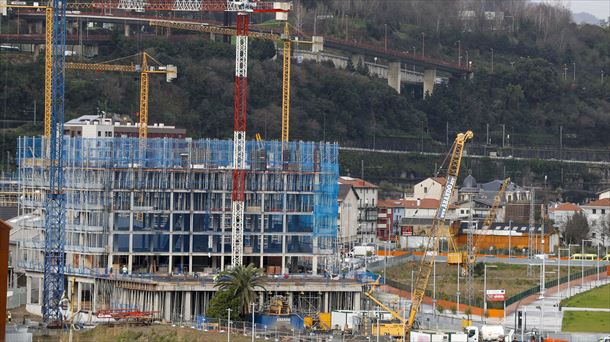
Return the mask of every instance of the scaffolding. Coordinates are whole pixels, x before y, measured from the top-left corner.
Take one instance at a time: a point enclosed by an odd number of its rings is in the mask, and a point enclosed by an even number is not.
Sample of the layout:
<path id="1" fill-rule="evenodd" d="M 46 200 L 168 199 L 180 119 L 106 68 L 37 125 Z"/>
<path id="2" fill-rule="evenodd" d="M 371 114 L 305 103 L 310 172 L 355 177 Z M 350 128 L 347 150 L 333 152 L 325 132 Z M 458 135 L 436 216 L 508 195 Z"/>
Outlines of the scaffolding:
<path id="1" fill-rule="evenodd" d="M 155 138 L 146 140 L 144 148 L 138 138 L 122 137 L 86 138 L 65 136 L 63 146 L 63 155 L 66 202 L 66 235 L 67 269 L 95 274 L 121 270 L 126 264 L 130 272 L 193 272 L 211 268 L 222 268 L 231 250 L 230 220 L 233 159 L 233 144 L 232 140 Z M 246 145 L 246 178 L 244 232 L 244 256 L 259 266 L 275 265 L 295 270 L 304 265 L 311 265 L 311 257 L 334 253 L 337 228 L 338 146 L 332 143 L 294 142 L 282 143 L 278 141 L 249 141 Z M 45 140 L 40 137 L 19 137 L 17 155 L 20 201 L 20 215 L 43 216 L 44 200 L 48 191 L 48 177 Z M 44 241 L 41 220 L 22 220 L 28 238 L 21 242 L 21 258 L 31 269 L 36 267 Z"/>

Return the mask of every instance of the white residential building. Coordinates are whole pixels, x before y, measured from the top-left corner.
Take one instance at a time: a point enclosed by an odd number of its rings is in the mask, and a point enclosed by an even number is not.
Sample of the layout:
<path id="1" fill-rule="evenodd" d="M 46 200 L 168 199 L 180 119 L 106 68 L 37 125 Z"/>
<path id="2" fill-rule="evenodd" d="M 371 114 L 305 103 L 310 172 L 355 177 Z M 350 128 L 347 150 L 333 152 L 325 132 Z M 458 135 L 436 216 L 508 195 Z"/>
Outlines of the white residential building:
<path id="1" fill-rule="evenodd" d="M 354 245 L 358 245 L 358 241 L 359 209 L 359 199 L 358 195 L 352 186 L 348 184 L 339 184 L 338 201 L 339 206 L 338 225 L 338 249 L 345 251 L 350 251 Z"/>
<path id="2" fill-rule="evenodd" d="M 556 227 L 563 231 L 565 229 L 565 225 L 570 218 L 577 213 L 583 212 L 583 209 L 579 206 L 575 204 L 571 203 L 557 203 L 548 210 L 550 219 L 553 220 L 555 227 Z"/>
<path id="3" fill-rule="evenodd" d="M 339 184 L 351 185 L 358 196 L 359 200 L 358 206 L 359 210 L 359 217 L 358 240 L 360 244 L 372 244 L 376 243 L 376 230 L 378 214 L 378 186 L 358 178 L 355 178 L 343 176 L 339 178 Z"/>

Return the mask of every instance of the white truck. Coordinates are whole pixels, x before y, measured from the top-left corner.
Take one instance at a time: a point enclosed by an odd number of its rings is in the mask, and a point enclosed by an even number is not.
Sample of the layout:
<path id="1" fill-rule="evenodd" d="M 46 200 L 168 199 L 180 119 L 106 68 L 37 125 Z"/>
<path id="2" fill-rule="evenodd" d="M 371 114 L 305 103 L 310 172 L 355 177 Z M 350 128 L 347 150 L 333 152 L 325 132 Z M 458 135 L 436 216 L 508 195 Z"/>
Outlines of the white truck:
<path id="1" fill-rule="evenodd" d="M 513 333 L 512 331 L 507 335 L 505 332 L 504 327 L 500 325 L 483 325 L 482 327 L 472 326 L 467 326 L 464 330 L 468 338 L 468 342 L 493 342 L 508 341 L 512 341 L 512 337 Z"/>
<path id="2" fill-rule="evenodd" d="M 468 342 L 467 335 L 461 332 L 449 332 L 431 331 L 427 331 L 411 331 L 409 335 L 409 342 Z"/>
<path id="3" fill-rule="evenodd" d="M 353 255 L 356 256 L 365 256 L 365 258 L 368 254 L 372 254 L 371 255 L 375 253 L 375 246 L 363 245 L 361 246 L 354 246 L 353 249 Z"/>

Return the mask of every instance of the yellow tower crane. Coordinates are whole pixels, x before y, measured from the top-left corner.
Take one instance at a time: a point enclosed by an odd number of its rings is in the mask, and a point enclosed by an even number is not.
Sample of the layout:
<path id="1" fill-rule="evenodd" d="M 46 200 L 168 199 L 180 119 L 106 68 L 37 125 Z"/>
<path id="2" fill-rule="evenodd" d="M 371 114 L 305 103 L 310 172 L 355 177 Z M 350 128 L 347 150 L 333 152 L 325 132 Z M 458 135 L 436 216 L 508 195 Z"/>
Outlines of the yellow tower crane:
<path id="1" fill-rule="evenodd" d="M 44 109 L 44 136 L 49 137 L 51 133 L 51 123 L 52 89 L 52 79 L 53 51 L 52 47 L 53 25 L 53 10 L 52 6 L 26 5 L 21 5 L 4 3 L 0 3 L 0 9 L 12 8 L 15 9 L 45 9 L 45 72 L 44 95 L 45 102 Z"/>
<path id="2" fill-rule="evenodd" d="M 140 73 L 140 106 L 139 119 L 140 123 L 139 128 L 139 138 L 143 139 L 147 138 L 148 112 L 149 74 L 166 74 L 166 82 L 170 82 L 177 77 L 177 67 L 172 65 L 162 65 L 147 53 L 142 52 L 142 65 L 121 65 L 101 63 L 65 63 L 66 69 L 96 71 L 103 71 Z M 153 61 L 157 65 L 152 65 L 149 61 Z M 124 58 L 131 58 L 132 56 Z"/>
<path id="3" fill-rule="evenodd" d="M 247 32 L 250 37 L 274 41 L 283 41 L 283 62 L 282 85 L 282 123 L 281 140 L 283 144 L 289 141 L 290 122 L 290 90 L 291 68 L 291 53 L 292 43 L 312 44 L 314 42 L 295 39 L 291 38 L 288 21 L 284 21 L 283 33 L 280 35 L 273 33 L 251 31 Z M 188 23 L 164 20 L 151 20 L 148 25 L 170 28 L 180 29 L 199 32 L 204 32 L 228 35 L 236 35 L 236 30 L 231 28 L 207 24 Z"/>

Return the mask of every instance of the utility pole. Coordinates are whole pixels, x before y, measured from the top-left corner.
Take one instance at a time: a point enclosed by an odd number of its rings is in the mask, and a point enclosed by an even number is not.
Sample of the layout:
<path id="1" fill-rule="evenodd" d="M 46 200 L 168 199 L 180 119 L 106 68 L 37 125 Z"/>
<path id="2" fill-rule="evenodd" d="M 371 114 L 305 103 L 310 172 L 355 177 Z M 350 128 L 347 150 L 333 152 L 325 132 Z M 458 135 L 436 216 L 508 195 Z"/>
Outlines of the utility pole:
<path id="1" fill-rule="evenodd" d="M 385 34 L 384 47 L 384 51 L 388 52 L 387 51 L 387 24 L 384 24 Z"/>
<path id="2" fill-rule="evenodd" d="M 502 124 L 502 146 L 504 149 L 505 145 L 505 124 Z"/>
<path id="3" fill-rule="evenodd" d="M 487 123 L 486 126 L 486 141 L 485 145 L 486 145 L 490 144 L 489 135 L 489 123 Z"/>
<path id="4" fill-rule="evenodd" d="M 491 50 L 491 73 L 495 72 L 494 71 L 494 50 L 493 48 L 489 49 Z"/>
<path id="5" fill-rule="evenodd" d="M 459 40 L 457 41 L 458 47 L 458 65 L 461 66 L 461 40 Z"/>
<path id="6" fill-rule="evenodd" d="M 535 204 L 534 206 L 535 198 L 535 188 L 531 186 L 531 191 L 529 221 L 528 247 L 528 257 L 529 261 L 528 268 L 528 276 L 532 276 L 532 267 L 531 262 L 534 254 L 533 250 L 534 246 L 535 214 Z"/>
<path id="7" fill-rule="evenodd" d="M 576 77 L 576 64 L 574 61 L 573 66 L 573 80 L 575 83 Z"/>
<path id="8" fill-rule="evenodd" d="M 231 317 L 231 313 L 232 309 L 231 308 L 227 308 L 228 315 L 227 330 L 227 342 L 230 342 L 231 340 L 230 335 Z"/>
<path id="9" fill-rule="evenodd" d="M 254 342 L 255 340 L 255 316 L 254 318 L 255 312 L 255 307 L 256 303 L 252 302 L 254 303 L 251 303 L 252 307 L 252 334 L 251 341 Z"/>
<path id="10" fill-rule="evenodd" d="M 560 147 L 560 154 L 559 158 L 561 161 L 563 157 L 562 154 L 562 150 L 563 144 L 562 140 L 563 132 L 563 127 L 564 126 L 560 125 L 560 135 L 559 139 Z"/>
<path id="11" fill-rule="evenodd" d="M 426 57 L 425 56 L 425 32 L 422 32 L 422 58 Z"/>

